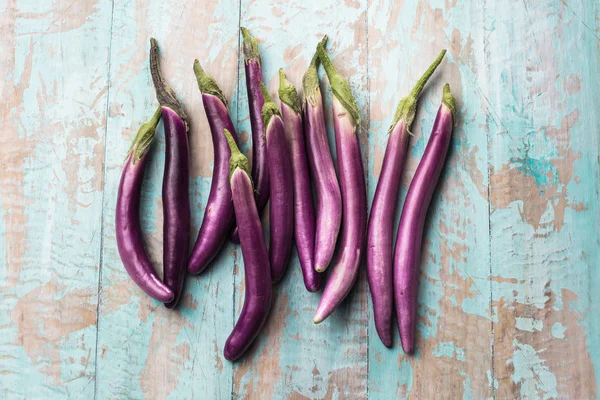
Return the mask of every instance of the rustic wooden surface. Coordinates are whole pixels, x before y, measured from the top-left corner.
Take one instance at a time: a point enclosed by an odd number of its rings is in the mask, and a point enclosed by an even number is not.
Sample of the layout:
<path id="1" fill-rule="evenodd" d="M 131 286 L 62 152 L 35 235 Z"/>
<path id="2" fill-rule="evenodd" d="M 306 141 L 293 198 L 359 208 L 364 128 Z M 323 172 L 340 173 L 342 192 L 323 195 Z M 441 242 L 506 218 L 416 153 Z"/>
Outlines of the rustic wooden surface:
<path id="1" fill-rule="evenodd" d="M 600 199 L 600 3 L 592 0 L 488 1 L 424 0 L 327 0 L 295 2 L 280 0 L 48 0 L 32 1 L 0 0 L 0 215 L 0 398 L 198 399 L 343 398 L 541 398 L 596 399 L 600 364 L 600 289 Z M 211 181 L 212 143 L 191 64 L 196 57 L 223 88 L 246 150 L 251 146 L 239 26 L 246 26 L 260 40 L 266 81 L 272 96 L 276 95 L 278 67 L 283 67 L 297 87 L 319 39 L 327 33 L 333 61 L 350 81 L 363 116 L 362 147 L 370 199 L 374 193 L 392 116 L 397 103 L 442 47 L 449 49 L 445 60 L 422 95 L 403 182 L 400 205 L 429 135 L 444 83 L 448 80 L 458 101 L 458 120 L 447 165 L 427 223 L 422 272 L 416 357 L 402 354 L 397 333 L 395 347 L 387 350 L 376 336 L 364 270 L 348 300 L 324 323 L 316 327 L 311 321 L 320 295 L 304 291 L 296 254 L 285 279 L 277 287 L 270 320 L 247 356 L 235 365 L 223 359 L 222 348 L 243 300 L 243 268 L 239 249 L 228 243 L 214 265 L 199 277 L 188 279 L 181 308 L 174 312 L 147 298 L 127 277 L 115 247 L 114 204 L 123 158 L 136 129 L 156 108 L 147 62 L 149 36 L 155 36 L 161 45 L 164 74 L 182 100 L 191 119 L 193 229 L 197 233 Z M 161 264 L 162 221 L 161 190 L 164 144 L 162 127 L 154 146 L 143 193 L 143 222 L 154 263 Z M 323 79 L 328 111 L 332 96 Z"/>

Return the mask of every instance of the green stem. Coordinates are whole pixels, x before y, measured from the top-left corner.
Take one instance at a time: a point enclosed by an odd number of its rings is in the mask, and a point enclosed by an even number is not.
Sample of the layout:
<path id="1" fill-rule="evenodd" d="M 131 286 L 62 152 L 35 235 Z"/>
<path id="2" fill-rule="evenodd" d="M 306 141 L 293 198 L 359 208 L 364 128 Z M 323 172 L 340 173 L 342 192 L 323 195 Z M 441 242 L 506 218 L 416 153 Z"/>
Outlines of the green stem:
<path id="1" fill-rule="evenodd" d="M 300 99 L 296 90 L 292 83 L 288 80 L 282 68 L 279 68 L 279 75 L 280 85 L 278 91 L 279 97 L 281 102 L 286 105 L 293 110 L 296 114 L 300 114 L 301 110 L 301 106 Z"/>
<path id="2" fill-rule="evenodd" d="M 230 161 L 229 159 L 230 167 L 230 178 L 237 167 L 244 171 L 252 182 L 251 176 L 250 167 L 247 157 L 240 151 L 237 145 L 230 132 L 226 129 L 224 129 L 224 134 L 226 137 L 231 152 Z"/>
<path id="3" fill-rule="evenodd" d="M 181 104 L 178 100 L 174 92 L 168 84 L 163 79 L 159 64 L 158 45 L 156 39 L 152 38 L 150 40 L 151 47 L 150 52 L 150 69 L 154 86 L 155 88 L 157 98 L 161 106 L 168 107 L 172 109 L 184 122 L 186 126 L 186 131 L 188 128 L 188 120 Z"/>
<path id="4" fill-rule="evenodd" d="M 443 89 L 442 103 L 447 106 L 450 110 L 451 111 L 454 125 L 456 125 L 456 106 L 455 99 L 452 94 L 450 90 L 450 87 L 448 83 L 446 83 Z"/>
<path id="5" fill-rule="evenodd" d="M 240 27 L 241 32 L 243 37 L 243 50 L 246 62 L 252 59 L 256 60 L 257 62 L 261 63 L 261 59 L 258 47 L 258 43 L 256 39 L 252 36 L 246 28 Z"/>
<path id="6" fill-rule="evenodd" d="M 264 104 L 262 110 L 262 115 L 264 127 L 264 132 L 266 133 L 267 128 L 270 121 L 272 117 L 276 115 L 281 117 L 281 115 L 277 106 L 273 101 L 268 92 L 263 82 L 260 82 L 260 88 L 264 98 Z"/>
<path id="7" fill-rule="evenodd" d="M 313 105 L 315 104 L 317 93 L 319 89 L 319 85 L 318 70 L 319 60 L 318 53 L 316 50 L 312 59 L 306 72 L 303 77 L 303 91 L 305 99 L 309 101 Z M 319 44 L 326 45 L 328 38 L 326 34 L 322 40 Z"/>
<path id="8" fill-rule="evenodd" d="M 197 58 L 194 62 L 193 69 L 196 76 L 197 81 L 200 91 L 204 94 L 209 94 L 214 96 L 218 98 L 222 101 L 225 106 L 227 106 L 227 101 L 221 90 L 214 79 L 203 70 Z"/>
<path id="9" fill-rule="evenodd" d="M 393 129 L 400 120 L 405 120 L 407 132 L 410 134 L 410 128 L 415 117 L 418 98 L 424 87 L 427 82 L 440 64 L 446 53 L 445 49 L 440 52 L 440 53 L 436 59 L 428 68 L 414 86 L 409 95 L 400 100 L 395 113 L 393 121 L 388 131 L 394 130 Z"/>
<path id="10" fill-rule="evenodd" d="M 355 126 L 360 125 L 360 118 L 359 109 L 355 99 L 351 92 L 349 84 L 347 80 L 337 72 L 326 52 L 323 43 L 319 43 L 317 50 L 318 55 L 328 77 L 333 94 L 336 98 L 349 113 Z"/>
<path id="11" fill-rule="evenodd" d="M 139 129 L 128 151 L 128 157 L 133 151 L 133 156 L 132 163 L 134 164 L 144 156 L 149 148 L 155 136 L 157 126 L 161 118 L 161 107 L 158 107 L 151 119 L 142 125 Z"/>

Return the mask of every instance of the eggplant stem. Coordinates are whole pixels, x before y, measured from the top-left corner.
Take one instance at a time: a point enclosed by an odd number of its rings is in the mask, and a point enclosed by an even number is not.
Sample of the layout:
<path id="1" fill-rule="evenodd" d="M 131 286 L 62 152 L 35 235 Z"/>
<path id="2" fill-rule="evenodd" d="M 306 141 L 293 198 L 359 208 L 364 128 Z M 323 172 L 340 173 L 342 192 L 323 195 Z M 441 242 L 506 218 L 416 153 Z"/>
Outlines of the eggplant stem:
<path id="1" fill-rule="evenodd" d="M 142 125 L 139 129 L 127 153 L 127 158 L 133 152 L 132 164 L 141 159 L 145 155 L 155 136 L 157 126 L 161 118 L 161 107 L 158 107 L 151 119 Z"/>
<path id="2" fill-rule="evenodd" d="M 456 125 L 456 106 L 455 99 L 451 93 L 449 83 L 446 83 L 443 89 L 442 103 L 449 108 L 452 114 L 453 124 Z"/>
<path id="3" fill-rule="evenodd" d="M 358 106 L 354 97 L 351 92 L 349 83 L 336 69 L 330 59 L 325 50 L 323 42 L 318 44 L 317 49 L 318 55 L 328 77 L 333 94 L 342 105 L 349 113 L 355 126 L 360 125 L 360 115 Z"/>
<path id="4" fill-rule="evenodd" d="M 184 121 L 186 128 L 186 132 L 188 129 L 188 118 L 182 106 L 171 87 L 164 81 L 160 68 L 158 50 L 158 44 L 155 38 L 151 38 L 150 41 L 151 46 L 150 51 L 150 69 L 154 86 L 155 88 L 157 99 L 161 106 L 170 108 Z"/>
<path id="5" fill-rule="evenodd" d="M 243 37 L 243 50 L 246 63 L 247 62 L 252 59 L 258 61 L 256 62 L 261 63 L 261 59 L 257 41 L 250 33 L 245 27 L 240 27 L 241 32 Z"/>
<path id="6" fill-rule="evenodd" d="M 293 110 L 296 114 L 300 114 L 301 110 L 301 106 L 300 99 L 296 90 L 292 83 L 288 80 L 282 67 L 279 70 L 279 77 L 280 85 L 278 91 L 279 96 L 281 103 L 286 105 Z"/>
<path id="7" fill-rule="evenodd" d="M 268 125 L 272 117 L 276 115 L 281 117 L 280 112 L 276 105 L 273 101 L 268 92 L 263 82 L 260 82 L 260 89 L 262 93 L 264 100 L 262 111 L 262 115 L 264 127 L 264 132 L 266 136 L 267 129 Z"/>
<path id="8" fill-rule="evenodd" d="M 237 145 L 230 132 L 226 129 L 224 129 L 224 134 L 226 137 L 231 153 L 229 162 L 230 168 L 230 173 L 229 175 L 230 179 L 236 168 L 239 168 L 245 172 L 248 176 L 252 184 L 252 181 L 250 167 L 247 157 L 240 151 Z"/>
<path id="9" fill-rule="evenodd" d="M 316 99 L 317 93 L 319 89 L 319 79 L 318 74 L 319 58 L 318 53 L 316 50 L 307 70 L 304 75 L 302 81 L 304 98 L 313 106 L 316 104 Z M 322 44 L 324 48 L 328 39 L 327 35 L 325 35 L 319 44 Z"/>
<path id="10" fill-rule="evenodd" d="M 418 98 L 425 85 L 440 64 L 446 53 L 445 48 L 428 68 L 416 83 L 409 94 L 409 95 L 400 100 L 395 113 L 393 121 L 388 131 L 391 132 L 400 120 L 405 120 L 406 132 L 412 135 L 410 132 L 410 128 L 415 117 Z"/>
<path id="11" fill-rule="evenodd" d="M 202 68 L 197 58 L 193 63 L 193 68 L 197 81 L 199 89 L 203 94 L 207 94 L 212 95 L 218 98 L 227 107 L 227 101 L 221 90 L 212 76 L 208 75 Z"/>

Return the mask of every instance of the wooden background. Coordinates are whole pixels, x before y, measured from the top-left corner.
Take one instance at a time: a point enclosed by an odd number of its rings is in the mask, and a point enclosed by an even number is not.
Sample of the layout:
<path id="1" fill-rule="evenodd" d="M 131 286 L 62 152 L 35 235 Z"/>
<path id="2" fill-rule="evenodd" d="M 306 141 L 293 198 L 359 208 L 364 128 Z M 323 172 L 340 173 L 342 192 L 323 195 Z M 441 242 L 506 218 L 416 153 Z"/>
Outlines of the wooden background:
<path id="1" fill-rule="evenodd" d="M 600 263 L 600 3 L 593 0 L 458 1 L 454 0 L 312 0 L 293 2 L 285 0 L 0 0 L 0 398 L 162 399 L 449 398 L 539 398 L 596 399 L 600 361 Z M 405 358 L 398 344 L 391 350 L 381 345 L 374 327 L 364 269 L 349 299 L 324 323 L 316 327 L 311 321 L 320 295 L 304 291 L 296 254 L 283 282 L 277 286 L 272 316 L 247 357 L 232 365 L 221 354 L 243 300 L 243 265 L 238 247 L 228 244 L 215 264 L 200 277 L 188 279 L 182 306 L 174 313 L 146 297 L 127 277 L 117 253 L 114 228 L 115 197 L 124 156 L 138 125 L 151 116 L 156 106 L 148 66 L 149 36 L 155 36 L 161 45 L 164 75 L 181 99 L 191 119 L 193 240 L 200 223 L 211 180 L 212 142 L 191 66 L 195 57 L 218 82 L 227 97 L 246 150 L 251 148 L 243 62 L 240 56 L 240 24 L 259 37 L 269 91 L 276 96 L 278 67 L 283 67 L 297 87 L 319 40 L 328 33 L 333 61 L 351 83 L 364 120 L 361 138 L 370 200 L 373 196 L 387 138 L 386 133 L 397 103 L 443 47 L 449 52 L 421 98 L 403 182 L 402 200 L 427 140 L 446 80 L 458 99 L 458 121 L 446 167 L 427 222 L 420 292 L 417 356 Z M 162 235 L 161 187 L 165 138 L 160 127 L 144 188 L 142 218 L 153 260 L 160 266 Z M 323 79 L 328 112 L 332 97 Z"/>

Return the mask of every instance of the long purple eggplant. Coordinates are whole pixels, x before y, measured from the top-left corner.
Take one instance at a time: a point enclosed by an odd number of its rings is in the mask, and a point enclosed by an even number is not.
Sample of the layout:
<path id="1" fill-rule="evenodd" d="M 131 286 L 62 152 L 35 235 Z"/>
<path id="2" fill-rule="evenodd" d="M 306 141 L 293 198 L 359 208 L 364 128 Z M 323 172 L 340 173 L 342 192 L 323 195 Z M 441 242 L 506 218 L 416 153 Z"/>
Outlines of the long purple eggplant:
<path id="1" fill-rule="evenodd" d="M 399 102 L 389 133 L 388 143 L 382 165 L 381 174 L 378 181 L 371 209 L 368 225 L 366 257 L 367 265 L 367 274 L 373 305 L 375 325 L 379 336 L 385 346 L 391 347 L 393 339 L 392 328 L 393 305 L 394 301 L 393 280 L 393 224 L 403 168 L 405 162 L 410 136 L 411 125 L 415 117 L 418 98 L 426 83 L 441 62 L 446 52 L 444 49 L 415 85 L 409 95 Z"/>
<path id="2" fill-rule="evenodd" d="M 267 148 L 269 159 L 268 165 L 270 178 L 270 196 L 269 217 L 270 233 L 269 256 L 272 281 L 277 283 L 283 276 L 289 261 L 294 235 L 294 192 L 292 164 L 284 130 L 284 125 L 279 110 L 270 97 L 265 86 L 262 82 L 260 86 L 265 100 L 262 112 Z"/>
<path id="3" fill-rule="evenodd" d="M 144 171 L 148 150 L 155 136 L 156 128 L 161 116 L 161 109 L 158 108 L 151 120 L 141 126 L 130 148 L 122 173 L 118 191 L 115 216 L 116 228 L 116 240 L 119 253 L 126 270 L 135 283 L 150 296 L 161 302 L 170 302 L 174 296 L 173 291 L 159 279 L 145 251 L 139 214 L 140 200 Z"/>
<path id="4" fill-rule="evenodd" d="M 187 117 L 180 103 L 172 90 L 163 79 L 159 65 L 158 46 L 156 40 L 151 38 L 150 67 L 157 98 L 161 106 L 165 135 L 166 150 L 162 192 L 164 222 L 163 229 L 163 256 L 164 280 L 174 293 L 175 297 L 172 301 L 165 304 L 168 309 L 176 306 L 181 295 L 187 268 L 190 226 L 189 181 L 190 172 L 189 161 L 188 126 Z"/>
<path id="5" fill-rule="evenodd" d="M 281 103 L 281 109 L 285 133 L 291 158 L 294 190 L 294 235 L 305 286 L 308 291 L 315 292 L 320 288 L 320 275 L 314 268 L 315 218 L 304 134 L 303 129 L 300 99 L 295 88 L 285 75 L 284 71 L 280 68 L 279 73 L 280 84 L 278 93 Z"/>
<path id="6" fill-rule="evenodd" d="M 451 140 L 452 132 L 455 119 L 456 105 L 447 83 L 443 90 L 442 103 L 438 111 L 426 149 L 416 171 L 408 191 L 402 212 L 397 235 L 394 258 L 394 283 L 395 303 L 399 330 L 403 349 L 405 353 L 410 354 L 414 351 L 415 335 L 417 316 L 418 290 L 422 236 L 428 208 L 441 173 Z"/>
<path id="7" fill-rule="evenodd" d="M 262 72 L 262 63 L 257 41 L 249 32 L 246 28 L 241 27 L 241 31 L 243 38 L 243 49 L 245 61 L 246 82 L 252 134 L 252 177 L 255 187 L 255 199 L 259 213 L 261 214 L 269 199 L 270 193 L 270 180 L 267 156 L 267 149 L 265 139 L 265 129 L 262 117 L 262 111 L 265 100 L 260 89 L 260 84 L 264 82 Z M 231 236 L 231 240 L 235 243 L 240 243 L 236 227 Z"/>
<path id="8" fill-rule="evenodd" d="M 364 249 L 367 217 L 366 190 L 364 171 L 361 156 L 360 145 L 357 133 L 360 126 L 360 118 L 358 106 L 352 94 L 347 80 L 337 72 L 326 53 L 323 44 L 319 44 L 317 52 L 328 76 L 333 94 L 333 113 L 338 167 L 341 186 L 343 213 L 343 219 L 338 250 L 331 275 L 330 275 L 314 317 L 314 322 L 319 323 L 329 316 L 349 293 L 357 278 L 360 264 Z"/>
<path id="9" fill-rule="evenodd" d="M 229 160 L 231 153 L 223 132 L 224 128 L 229 131 L 237 144 L 237 137 L 227 109 L 227 101 L 214 79 L 203 70 L 198 60 L 194 61 L 194 70 L 202 97 L 204 106 L 211 132 L 214 154 L 214 164 L 213 175 L 210 192 L 206 206 L 201 227 L 188 264 L 188 270 L 190 274 L 199 274 L 208 266 L 218 253 L 227 239 L 235 221 L 235 217 L 231 195 L 231 190 L 229 182 Z"/>
<path id="10" fill-rule="evenodd" d="M 314 185 L 316 201 L 316 218 L 314 258 L 313 264 L 316 271 L 322 272 L 327 268 L 333 256 L 342 218 L 342 200 L 339 185 L 330 151 L 324 117 L 322 99 L 317 68 L 319 61 L 318 55 L 315 54 L 303 78 L 304 106 L 304 127 L 307 149 L 308 160 Z M 325 45 L 328 36 L 325 36 L 321 43 Z"/>
<path id="11" fill-rule="evenodd" d="M 229 131 L 224 130 L 227 139 L 231 150 L 230 167 L 230 181 L 236 218 L 239 228 L 242 254 L 244 262 L 245 299 L 243 307 L 237 322 L 225 344 L 224 355 L 226 359 L 232 361 L 238 359 L 247 349 L 257 336 L 265 322 L 269 312 L 271 304 L 272 288 L 268 253 L 262 230 L 261 222 L 254 199 L 253 188 L 248 160 L 239 150 Z"/>

